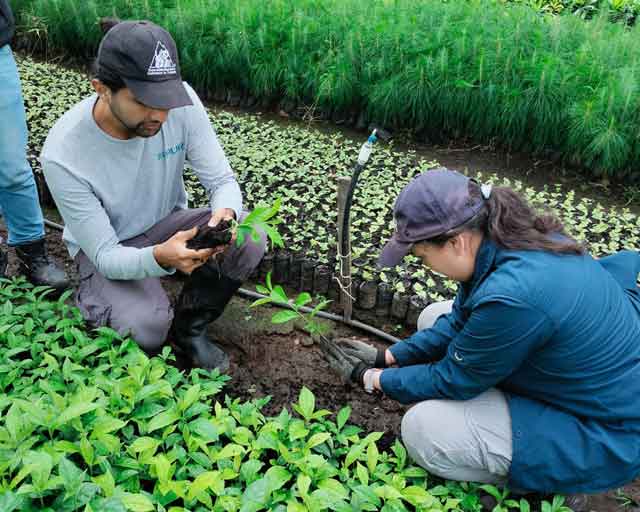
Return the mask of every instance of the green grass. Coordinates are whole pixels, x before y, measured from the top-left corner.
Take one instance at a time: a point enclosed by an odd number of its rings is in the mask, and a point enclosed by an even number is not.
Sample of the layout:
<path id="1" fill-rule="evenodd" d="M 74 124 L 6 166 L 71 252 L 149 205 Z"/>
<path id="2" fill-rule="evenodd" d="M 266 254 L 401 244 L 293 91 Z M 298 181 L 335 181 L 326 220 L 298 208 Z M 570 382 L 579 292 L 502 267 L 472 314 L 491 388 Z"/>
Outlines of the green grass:
<path id="1" fill-rule="evenodd" d="M 543 16 L 527 6 L 483 0 L 444 3 L 425 0 L 385 0 L 377 3 L 360 0 L 139 0 L 18 0 L 15 4 L 23 32 L 36 27 L 33 37 L 46 37 L 49 52 L 61 52 L 87 59 L 93 57 L 100 37 L 96 24 L 98 16 L 116 14 L 124 18 L 149 18 L 170 29 L 180 48 L 184 77 L 199 89 L 213 92 L 233 87 L 258 97 L 275 100 L 283 97 L 338 112 L 365 112 L 368 119 L 392 127 L 404 127 L 429 138 L 468 136 L 480 141 L 496 140 L 510 148 L 535 152 L 558 151 L 566 161 L 586 167 L 593 174 L 640 180 L 640 145 L 638 141 L 640 121 L 640 29 L 609 23 L 606 13 L 587 23 L 576 16 Z"/>

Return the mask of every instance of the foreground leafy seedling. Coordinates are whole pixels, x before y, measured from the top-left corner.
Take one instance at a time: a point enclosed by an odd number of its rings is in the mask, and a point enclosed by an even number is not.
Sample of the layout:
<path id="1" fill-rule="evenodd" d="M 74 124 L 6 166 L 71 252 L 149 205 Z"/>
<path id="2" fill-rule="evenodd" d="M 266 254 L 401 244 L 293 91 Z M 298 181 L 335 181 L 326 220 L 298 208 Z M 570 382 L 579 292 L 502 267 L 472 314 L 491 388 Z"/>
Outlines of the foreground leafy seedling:
<path id="1" fill-rule="evenodd" d="M 350 510 L 402 510 L 453 509 L 459 501 L 448 493 L 430 494 L 425 471 L 409 463 L 403 446 L 397 441 L 391 453 L 381 452 L 376 445 L 382 433 L 362 435 L 359 427 L 346 424 L 351 410 L 347 406 L 339 411 L 334 422 L 330 411 L 316 407 L 316 400 L 310 389 L 302 388 L 298 401 L 276 417 L 267 418 L 260 411 L 269 398 L 246 402 L 219 395 L 228 377 L 196 369 L 185 375 L 170 364 L 172 357 L 168 346 L 159 357 L 148 358 L 133 341 L 106 327 L 88 331 L 78 310 L 68 305 L 69 291 L 57 301 L 47 300 L 48 289 L 30 286 L 24 279 L 0 281 L 0 507 L 1 511 L 176 512 L 287 510 L 297 511 Z"/>
<path id="2" fill-rule="evenodd" d="M 302 309 L 312 302 L 312 298 L 310 294 L 306 292 L 300 293 L 295 299 L 289 298 L 281 285 L 272 285 L 271 272 L 268 272 L 266 277 L 265 284 L 256 286 L 256 290 L 267 296 L 254 301 L 250 307 L 256 307 L 264 305 L 273 304 L 284 306 L 288 308 L 274 314 L 271 319 L 272 323 L 276 324 L 280 324 L 295 320 L 302 320 L 305 329 L 311 334 L 317 334 L 320 338 L 324 338 L 322 325 L 316 321 L 317 314 L 327 306 L 332 301 L 322 298 L 318 304 L 307 313 Z"/>

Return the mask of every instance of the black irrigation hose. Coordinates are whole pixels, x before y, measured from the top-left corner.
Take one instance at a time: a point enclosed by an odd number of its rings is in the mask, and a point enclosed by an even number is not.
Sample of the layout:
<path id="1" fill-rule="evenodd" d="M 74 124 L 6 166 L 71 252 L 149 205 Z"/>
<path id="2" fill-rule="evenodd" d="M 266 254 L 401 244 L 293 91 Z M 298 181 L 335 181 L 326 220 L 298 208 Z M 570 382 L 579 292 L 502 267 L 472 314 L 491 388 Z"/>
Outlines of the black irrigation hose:
<path id="1" fill-rule="evenodd" d="M 359 177 L 367 162 L 371 153 L 373 144 L 379 139 L 386 141 L 390 139 L 390 134 L 386 131 L 380 128 L 374 128 L 367 141 L 361 149 L 357 163 L 355 164 L 353 173 L 346 199 L 343 217 L 342 236 L 340 241 L 341 255 L 346 257 L 347 251 L 347 240 L 346 236 L 350 221 L 350 212 L 353 199 L 354 193 Z"/>
<path id="2" fill-rule="evenodd" d="M 327 319 L 340 322 L 349 326 L 354 327 L 375 335 L 390 343 L 396 343 L 401 340 L 374 327 L 359 321 L 355 320 L 344 321 L 343 317 L 335 314 L 319 311 L 316 316 Z M 241 288 L 239 291 L 240 295 L 251 298 L 256 299 L 266 298 L 267 296 L 259 293 Z M 313 311 L 313 308 L 303 307 L 299 307 L 298 309 L 303 312 L 308 313 Z M 285 304 L 273 303 L 271 304 L 288 309 L 294 309 L 290 306 Z"/>
<path id="3" fill-rule="evenodd" d="M 383 331 L 362 322 L 355 320 L 344 321 L 344 320 L 341 316 L 321 311 L 316 314 L 316 316 L 330 320 L 339 322 L 357 328 L 374 335 L 390 343 L 397 343 L 400 339 L 388 334 Z M 265 295 L 249 290 L 241 288 L 238 291 L 240 295 L 250 298 L 258 299 L 267 297 Z M 44 224 L 60 231 L 64 229 L 63 225 L 44 219 Z M 305 313 L 311 312 L 312 308 L 303 307 L 298 308 Z M 275 305 L 286 308 L 291 309 L 291 307 L 283 304 L 275 304 Z"/>
<path id="4" fill-rule="evenodd" d="M 348 240 L 347 235 L 350 222 L 350 211 L 357 182 L 361 173 L 364 168 L 364 164 L 356 163 L 354 169 L 347 195 L 345 205 L 343 216 L 343 222 L 341 234 L 342 234 L 340 242 L 341 246 L 341 256 L 344 257 L 347 255 L 348 247 Z"/>

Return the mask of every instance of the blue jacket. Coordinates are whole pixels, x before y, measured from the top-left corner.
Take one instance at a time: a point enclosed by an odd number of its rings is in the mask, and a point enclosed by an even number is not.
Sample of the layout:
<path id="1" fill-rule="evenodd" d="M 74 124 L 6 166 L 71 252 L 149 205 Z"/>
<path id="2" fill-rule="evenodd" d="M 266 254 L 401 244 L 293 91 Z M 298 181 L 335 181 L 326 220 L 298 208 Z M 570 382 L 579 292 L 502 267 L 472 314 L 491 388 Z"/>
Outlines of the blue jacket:
<path id="1" fill-rule="evenodd" d="M 486 239 L 480 247 L 472 280 L 460 285 L 451 313 L 438 319 L 432 328 L 421 331 L 390 348 L 400 367 L 385 369 L 381 376 L 381 386 L 386 394 L 404 403 L 433 399 L 467 400 L 494 386 L 506 392 L 512 418 L 513 448 L 510 481 L 512 487 L 542 492 L 596 492 L 624 484 L 640 474 L 640 290 L 636 282 L 640 269 L 640 253 L 626 251 L 598 260 L 588 255 L 557 255 L 544 251 L 512 251 L 499 248 Z"/>

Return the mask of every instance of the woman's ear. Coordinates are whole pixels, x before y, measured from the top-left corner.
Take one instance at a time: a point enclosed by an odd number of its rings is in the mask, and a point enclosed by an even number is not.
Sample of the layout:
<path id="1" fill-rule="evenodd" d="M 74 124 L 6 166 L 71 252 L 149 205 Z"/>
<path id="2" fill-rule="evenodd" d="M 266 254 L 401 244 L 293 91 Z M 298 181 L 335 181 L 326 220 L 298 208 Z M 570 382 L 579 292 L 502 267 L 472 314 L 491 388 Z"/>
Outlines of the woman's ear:
<path id="1" fill-rule="evenodd" d="M 472 237 L 470 231 L 464 231 L 449 239 L 447 243 L 451 244 L 451 248 L 453 249 L 455 254 L 461 256 L 467 254 L 471 250 L 472 246 Z"/>

